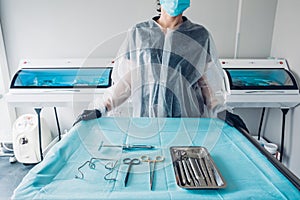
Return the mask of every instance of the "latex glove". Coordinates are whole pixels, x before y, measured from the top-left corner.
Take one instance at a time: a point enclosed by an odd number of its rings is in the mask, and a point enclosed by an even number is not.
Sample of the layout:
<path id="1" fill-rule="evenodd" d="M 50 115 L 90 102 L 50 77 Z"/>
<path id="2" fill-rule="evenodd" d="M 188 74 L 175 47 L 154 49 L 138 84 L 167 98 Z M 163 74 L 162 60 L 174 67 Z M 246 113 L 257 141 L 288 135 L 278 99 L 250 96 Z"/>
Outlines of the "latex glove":
<path id="1" fill-rule="evenodd" d="M 241 128 L 242 128 L 248 132 L 249 134 L 249 131 L 245 123 L 242 119 L 241 117 L 226 110 L 224 111 L 223 111 L 219 113 L 218 114 L 218 118 L 223 120 L 228 124 L 231 126 L 232 126 L 238 129 Z"/>
<path id="2" fill-rule="evenodd" d="M 95 109 L 91 110 L 84 110 L 82 114 L 79 115 L 73 125 L 73 126 L 80 122 L 81 121 L 85 121 L 94 119 L 99 118 L 102 116 L 101 112 L 99 110 Z"/>

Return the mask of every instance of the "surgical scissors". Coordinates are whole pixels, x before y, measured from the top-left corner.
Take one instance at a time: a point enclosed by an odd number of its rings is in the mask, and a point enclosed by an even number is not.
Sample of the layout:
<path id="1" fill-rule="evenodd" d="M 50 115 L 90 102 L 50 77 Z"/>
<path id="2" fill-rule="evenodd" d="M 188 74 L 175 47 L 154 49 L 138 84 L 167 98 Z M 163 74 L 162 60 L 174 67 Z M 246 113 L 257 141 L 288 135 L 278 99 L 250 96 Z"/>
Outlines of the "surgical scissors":
<path id="1" fill-rule="evenodd" d="M 123 163 L 129 165 L 127 171 L 126 176 L 124 181 L 125 185 L 126 188 L 128 181 L 128 180 L 130 173 L 130 172 L 132 165 L 138 165 L 140 164 L 140 160 L 137 158 L 132 158 L 134 159 L 129 158 L 125 158 L 124 160 L 123 158 Z"/>
<path id="2" fill-rule="evenodd" d="M 150 179 L 150 189 L 153 190 L 153 183 L 155 170 L 156 162 L 160 162 L 164 161 L 164 157 L 162 156 L 156 156 L 154 160 L 150 160 L 152 159 L 148 156 L 146 155 L 142 155 L 144 156 L 140 156 L 142 157 L 140 158 L 142 162 L 147 162 L 149 163 L 150 175 L 149 173 Z M 151 163 L 153 163 L 153 166 L 151 170 L 151 167 Z"/>

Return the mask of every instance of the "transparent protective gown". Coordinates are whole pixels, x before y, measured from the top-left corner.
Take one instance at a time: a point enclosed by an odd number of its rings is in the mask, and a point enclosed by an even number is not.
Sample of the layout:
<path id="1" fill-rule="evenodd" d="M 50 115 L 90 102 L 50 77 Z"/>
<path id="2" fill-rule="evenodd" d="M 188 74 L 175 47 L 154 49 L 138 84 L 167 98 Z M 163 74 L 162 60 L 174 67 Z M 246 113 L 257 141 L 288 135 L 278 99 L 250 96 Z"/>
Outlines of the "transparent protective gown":
<path id="1" fill-rule="evenodd" d="M 184 17 L 183 23 L 175 30 L 162 28 L 156 21 L 159 18 L 153 18 L 152 20 L 138 24 L 128 31 L 126 39 L 123 44 L 115 61 L 112 77 L 114 84 L 108 91 L 102 100 L 97 100 L 93 103 L 96 108 L 106 104 L 109 110 L 114 110 L 128 99 L 132 104 L 132 117 L 215 117 L 218 112 L 225 109 L 224 104 L 225 101 L 224 76 L 219 62 L 214 43 L 210 34 L 203 26 L 192 23 L 191 21 Z"/>

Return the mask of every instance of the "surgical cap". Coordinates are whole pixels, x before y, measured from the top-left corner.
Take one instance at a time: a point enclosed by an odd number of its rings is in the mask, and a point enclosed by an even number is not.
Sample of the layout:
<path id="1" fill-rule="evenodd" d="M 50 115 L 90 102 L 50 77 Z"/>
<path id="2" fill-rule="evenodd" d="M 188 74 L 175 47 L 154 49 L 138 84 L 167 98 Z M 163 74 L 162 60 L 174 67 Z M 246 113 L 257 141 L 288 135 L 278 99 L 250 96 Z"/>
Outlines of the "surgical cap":
<path id="1" fill-rule="evenodd" d="M 190 5 L 190 0 L 160 0 L 160 3 L 163 9 L 171 16 L 177 16 L 183 13 Z"/>
<path id="2" fill-rule="evenodd" d="M 103 100 L 108 100 L 110 105 L 113 110 L 112 115 L 118 115 L 117 107 L 127 101 L 131 103 L 132 107 L 131 116 L 136 117 L 215 117 L 218 111 L 224 110 L 224 96 L 225 96 L 223 72 L 220 65 L 213 40 L 209 32 L 202 26 L 193 23 L 184 17 L 184 21 L 176 30 L 168 29 L 164 29 L 154 20 L 152 20 L 138 24 L 127 32 L 127 36 L 115 60 L 115 65 L 113 70 L 112 77 L 114 84 L 108 91 Z M 101 104 L 100 100 L 97 104 Z"/>

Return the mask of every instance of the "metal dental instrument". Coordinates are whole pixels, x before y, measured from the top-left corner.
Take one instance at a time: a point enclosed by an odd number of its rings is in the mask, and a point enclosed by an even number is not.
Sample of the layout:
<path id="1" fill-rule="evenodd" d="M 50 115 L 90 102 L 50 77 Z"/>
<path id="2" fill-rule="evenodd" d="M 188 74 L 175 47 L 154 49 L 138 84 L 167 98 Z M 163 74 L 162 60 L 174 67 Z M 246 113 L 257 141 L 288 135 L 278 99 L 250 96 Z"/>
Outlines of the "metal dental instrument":
<path id="1" fill-rule="evenodd" d="M 156 156 L 154 160 L 151 160 L 151 158 L 145 155 L 143 156 L 141 156 L 141 161 L 143 162 L 147 162 L 149 163 L 150 175 L 149 173 L 150 177 L 150 189 L 153 190 L 153 183 L 155 170 L 156 162 L 160 162 L 164 161 L 164 157 L 162 156 Z M 151 163 L 153 163 L 153 166 L 151 170 L 151 167 Z"/>
<path id="2" fill-rule="evenodd" d="M 123 149 L 124 150 L 144 150 L 153 149 L 156 147 L 149 145 L 109 145 L 103 144 L 102 147 L 118 147 Z"/>
<path id="3" fill-rule="evenodd" d="M 187 165 L 185 161 L 186 160 L 182 160 L 183 168 L 183 172 L 184 170 L 187 180 L 187 182 L 190 186 L 192 182 L 192 180 L 190 174 L 189 174 Z"/>
<path id="4" fill-rule="evenodd" d="M 176 150 L 174 150 L 174 151 L 176 158 L 177 166 L 178 164 L 181 180 L 181 182 L 183 186 L 186 185 L 187 182 L 186 181 L 185 174 L 183 170 L 183 168 L 181 156 L 180 151 Z"/>
<path id="5" fill-rule="evenodd" d="M 102 147 L 104 142 L 102 141 L 101 140 L 99 147 L 98 146 L 98 151 L 100 151 Z"/>
<path id="6" fill-rule="evenodd" d="M 116 167 L 118 162 L 118 160 L 115 161 L 117 162 L 110 161 L 112 162 L 108 162 L 105 166 L 106 169 L 110 170 L 104 177 L 105 180 L 110 181 L 115 181 L 117 180 L 115 176 L 115 178 L 108 178 L 108 177 L 113 171 Z"/>
<path id="7" fill-rule="evenodd" d="M 209 176 L 211 180 L 213 186 L 217 186 L 217 185 L 214 175 L 213 170 L 211 166 L 211 164 L 207 157 L 204 157 L 204 161 L 208 171 Z"/>
<path id="8" fill-rule="evenodd" d="M 204 184 L 202 185 L 207 185 L 207 183 L 204 176 L 202 171 L 201 168 L 200 163 L 199 165 L 199 160 L 197 159 L 195 159 L 195 161 L 197 168 L 199 172 L 200 178 L 202 181 L 200 182 Z"/>
<path id="9" fill-rule="evenodd" d="M 75 178 L 79 179 L 83 179 L 84 177 L 84 175 L 82 171 L 81 170 L 84 166 L 88 164 L 89 168 L 91 169 L 95 169 L 96 165 L 95 165 L 94 161 L 98 160 L 105 161 L 113 161 L 114 159 L 98 158 L 94 158 L 93 156 L 90 160 L 85 162 L 85 163 L 78 167 L 78 169 L 77 169 L 80 175 L 75 175 Z"/>
<path id="10" fill-rule="evenodd" d="M 123 163 L 129 165 L 127 171 L 126 176 L 124 182 L 126 188 L 128 181 L 130 173 L 130 172 L 132 165 L 138 165 L 140 164 L 140 160 L 137 158 L 132 159 L 130 158 L 125 158 L 124 160 L 123 158 Z"/>
<path id="11" fill-rule="evenodd" d="M 219 186 L 224 183 L 223 182 L 223 181 L 219 174 L 215 169 L 213 166 L 212 162 L 210 162 L 211 166 L 210 164 L 213 174 L 214 174 L 215 182 L 216 180 L 216 185 Z"/>
<path id="12" fill-rule="evenodd" d="M 207 170 L 208 174 L 210 178 L 211 182 L 212 185 L 215 186 L 217 185 L 213 174 L 212 169 L 210 165 L 209 161 L 206 156 L 205 158 L 204 156 L 203 160 Z"/>
<path id="13" fill-rule="evenodd" d="M 90 162 L 89 167 L 92 169 L 96 168 L 94 166 L 94 168 L 90 166 L 92 165 L 96 165 L 94 163 L 97 161 L 116 161 L 116 159 L 104 158 L 98 158 L 94 157 L 90 159 Z"/>
<path id="14" fill-rule="evenodd" d="M 186 157 L 186 162 L 188 169 L 189 172 L 191 176 L 192 182 L 195 186 L 200 186 L 200 184 L 199 184 L 197 179 L 196 178 L 195 172 L 192 168 L 190 163 L 187 159 Z"/>
<path id="15" fill-rule="evenodd" d="M 190 186 L 192 182 L 191 176 L 190 176 L 186 162 L 183 158 L 184 157 L 188 156 L 186 155 L 188 154 L 184 151 L 180 151 L 181 153 L 181 161 L 183 165 L 183 170 L 185 173 L 185 174 L 187 181 L 187 182 Z"/>
<path id="16" fill-rule="evenodd" d="M 89 164 L 89 167 L 93 169 L 95 169 L 95 165 L 92 163 L 90 162 L 92 161 L 87 161 L 79 167 L 77 168 L 79 169 L 77 169 L 80 175 L 81 176 L 75 175 L 75 178 L 80 179 L 84 179 L 84 175 L 82 171 L 81 172 L 81 168 L 82 168 L 87 164 Z"/>
<path id="17" fill-rule="evenodd" d="M 178 166 L 175 162 L 175 167 L 174 168 L 175 172 L 175 176 L 177 184 L 179 185 L 179 184 L 183 185 L 181 181 L 180 176 L 178 169 Z"/>
<path id="18" fill-rule="evenodd" d="M 207 171 L 205 164 L 203 160 L 203 158 L 200 158 L 198 159 L 202 170 L 206 181 L 208 186 L 209 186 L 213 185 L 211 183 L 210 178 Z"/>
<path id="19" fill-rule="evenodd" d="M 195 158 L 191 158 L 190 156 L 189 161 L 190 162 L 193 172 L 194 170 L 195 176 L 197 180 L 200 185 L 201 186 L 206 185 L 204 178 L 201 174 L 201 172 L 197 165 L 196 160 Z"/>

